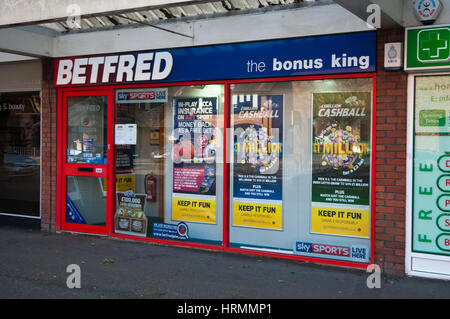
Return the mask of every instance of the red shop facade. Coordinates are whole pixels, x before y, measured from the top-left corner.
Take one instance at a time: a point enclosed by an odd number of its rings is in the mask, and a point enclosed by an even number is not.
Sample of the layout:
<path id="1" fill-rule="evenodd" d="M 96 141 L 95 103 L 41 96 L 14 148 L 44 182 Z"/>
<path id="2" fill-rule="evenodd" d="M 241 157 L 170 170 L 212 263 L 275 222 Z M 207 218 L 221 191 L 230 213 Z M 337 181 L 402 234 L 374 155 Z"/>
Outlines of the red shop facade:
<path id="1" fill-rule="evenodd" d="M 397 256 L 387 240 L 375 240 L 384 222 L 376 221 L 376 199 L 381 204 L 376 185 L 378 175 L 376 150 L 385 150 L 377 145 L 377 31 L 253 42 L 63 58 L 43 62 L 49 80 L 42 84 L 42 167 L 41 215 L 41 229 L 86 233 L 151 242 L 299 260 L 365 269 L 370 264 L 381 262 L 389 272 L 402 272 L 403 256 Z M 397 76 L 395 71 L 381 77 Z M 398 235 L 394 241 L 402 242 Z"/>

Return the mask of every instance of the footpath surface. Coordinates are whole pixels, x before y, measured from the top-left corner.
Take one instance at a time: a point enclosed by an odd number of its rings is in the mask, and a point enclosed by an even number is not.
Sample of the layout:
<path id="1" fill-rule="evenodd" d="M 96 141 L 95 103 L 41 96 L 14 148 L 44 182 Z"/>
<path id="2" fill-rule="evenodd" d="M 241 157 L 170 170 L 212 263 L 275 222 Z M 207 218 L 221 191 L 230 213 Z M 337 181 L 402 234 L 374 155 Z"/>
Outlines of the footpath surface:
<path id="1" fill-rule="evenodd" d="M 143 298 L 160 299 L 343 299 L 450 299 L 450 282 L 446 281 L 409 277 L 389 277 L 381 274 L 381 288 L 368 289 L 366 282 L 369 274 L 362 270 L 346 269 L 294 261 L 213 251 L 159 245 L 76 234 L 51 234 L 35 230 L 0 225 L 0 299 L 139 299 Z M 81 288 L 68 289 L 67 284 L 67 266 L 71 264 L 79 265 L 81 274 L 80 278 Z"/>

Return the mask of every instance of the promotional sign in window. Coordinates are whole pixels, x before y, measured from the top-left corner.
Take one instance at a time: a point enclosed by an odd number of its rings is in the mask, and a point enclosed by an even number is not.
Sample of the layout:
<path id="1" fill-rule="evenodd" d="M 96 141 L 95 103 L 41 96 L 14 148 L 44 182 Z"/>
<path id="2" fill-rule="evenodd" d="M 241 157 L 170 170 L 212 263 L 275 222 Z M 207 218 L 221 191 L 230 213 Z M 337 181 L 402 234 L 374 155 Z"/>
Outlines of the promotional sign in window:
<path id="1" fill-rule="evenodd" d="M 116 90 L 116 103 L 120 104 L 124 103 L 128 104 L 133 103 L 166 103 L 168 98 L 168 92 L 167 88 L 147 88 L 143 89 L 136 89 Z"/>
<path id="2" fill-rule="evenodd" d="M 363 237 L 368 239 L 370 224 L 370 156 L 371 92 L 346 92 L 344 93 L 313 93 L 313 116 L 312 189 L 311 232 L 337 235 Z"/>
<path id="3" fill-rule="evenodd" d="M 367 245 L 358 245 L 339 243 L 334 242 L 332 243 L 317 242 L 309 240 L 304 240 L 300 241 L 296 241 L 294 247 L 294 254 L 320 258 L 331 258 L 341 260 L 356 262 L 369 262 L 370 257 L 369 248 Z"/>
<path id="4" fill-rule="evenodd" d="M 217 115 L 217 97 L 204 97 L 202 98 L 182 98 L 174 100 L 174 135 L 175 141 L 173 147 L 173 187 L 172 210 L 172 219 L 176 220 L 197 222 L 216 223 L 216 210 L 215 206 L 216 196 L 216 137 Z"/>
<path id="5" fill-rule="evenodd" d="M 450 76 L 425 76 L 416 78 L 415 97 L 413 179 L 412 245 L 412 251 L 417 252 L 446 255 L 450 255 L 450 98 Z"/>
<path id="6" fill-rule="evenodd" d="M 146 196 L 145 194 L 134 194 L 132 190 L 125 192 L 117 192 L 117 207 L 115 217 L 115 232 L 117 233 L 145 237 L 147 233 L 147 218 L 145 214 Z"/>
<path id="7" fill-rule="evenodd" d="M 283 133 L 283 95 L 233 95 L 234 120 L 233 124 L 234 128 L 233 195 L 233 225 L 282 230 L 282 149 Z"/>

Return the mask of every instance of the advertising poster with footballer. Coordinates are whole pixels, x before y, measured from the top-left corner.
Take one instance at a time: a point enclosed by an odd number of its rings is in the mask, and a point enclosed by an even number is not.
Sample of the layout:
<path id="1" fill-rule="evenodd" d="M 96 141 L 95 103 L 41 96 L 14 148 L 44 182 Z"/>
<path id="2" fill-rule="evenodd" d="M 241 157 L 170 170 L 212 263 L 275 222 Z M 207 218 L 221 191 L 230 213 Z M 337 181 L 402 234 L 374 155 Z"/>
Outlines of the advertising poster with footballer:
<path id="1" fill-rule="evenodd" d="M 217 97 L 205 97 L 201 98 L 180 98 L 174 100 L 174 129 L 173 162 L 173 178 L 172 219 L 176 220 L 209 223 L 216 223 L 216 215 L 215 200 L 216 194 L 216 138 L 217 116 Z"/>
<path id="2" fill-rule="evenodd" d="M 371 92 L 342 92 L 338 93 L 313 93 L 312 172 L 312 211 L 311 232 L 360 237 L 369 237 L 370 208 L 370 186 L 371 96 Z"/>

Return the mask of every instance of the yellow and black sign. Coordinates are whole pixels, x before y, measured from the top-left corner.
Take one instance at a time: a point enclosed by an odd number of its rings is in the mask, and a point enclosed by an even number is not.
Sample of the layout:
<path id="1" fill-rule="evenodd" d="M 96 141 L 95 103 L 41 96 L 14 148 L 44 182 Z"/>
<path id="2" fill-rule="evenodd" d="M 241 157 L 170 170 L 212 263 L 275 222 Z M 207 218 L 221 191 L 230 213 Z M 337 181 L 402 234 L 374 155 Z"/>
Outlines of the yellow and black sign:
<path id="1" fill-rule="evenodd" d="M 311 227 L 311 232 L 318 233 L 337 235 L 369 238 L 370 220 L 370 209 L 352 209 L 332 207 L 316 207 L 312 206 Z"/>
<path id="2" fill-rule="evenodd" d="M 273 229 L 280 230 L 282 229 L 282 205 L 275 204 L 257 203 L 239 202 L 235 201 L 233 204 L 233 226 L 242 226 Z"/>
<path id="3" fill-rule="evenodd" d="M 216 223 L 216 203 L 215 199 L 202 199 L 194 198 L 176 197 L 172 197 L 172 219 L 175 220 L 195 222 L 210 223 Z"/>

